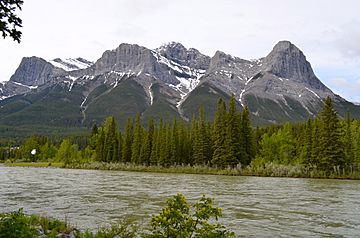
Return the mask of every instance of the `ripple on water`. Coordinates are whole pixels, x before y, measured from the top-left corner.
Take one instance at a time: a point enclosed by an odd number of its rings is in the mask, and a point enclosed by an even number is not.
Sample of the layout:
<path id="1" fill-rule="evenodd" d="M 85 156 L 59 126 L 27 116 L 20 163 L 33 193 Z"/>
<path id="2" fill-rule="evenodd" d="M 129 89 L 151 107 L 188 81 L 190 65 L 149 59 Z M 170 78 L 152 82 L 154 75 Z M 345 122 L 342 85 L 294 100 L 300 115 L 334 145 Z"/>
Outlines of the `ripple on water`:
<path id="1" fill-rule="evenodd" d="M 145 173 L 110 171 L 72 170 L 45 168 L 0 167 L 0 211 L 10 211 L 23 207 L 28 212 L 37 213 L 62 219 L 66 218 L 70 222 L 83 228 L 97 229 L 101 224 L 108 223 L 115 221 L 125 216 L 135 217 L 144 223 L 148 223 L 152 214 L 159 213 L 165 204 L 165 199 L 179 192 L 184 193 L 190 201 L 194 201 L 205 194 L 216 198 L 216 203 L 223 209 L 223 217 L 221 221 L 238 234 L 243 236 L 298 237 L 308 237 L 337 236 L 353 237 L 360 234 L 360 206 L 358 202 L 360 195 L 360 181 L 275 178 L 241 177 L 175 174 Z"/>

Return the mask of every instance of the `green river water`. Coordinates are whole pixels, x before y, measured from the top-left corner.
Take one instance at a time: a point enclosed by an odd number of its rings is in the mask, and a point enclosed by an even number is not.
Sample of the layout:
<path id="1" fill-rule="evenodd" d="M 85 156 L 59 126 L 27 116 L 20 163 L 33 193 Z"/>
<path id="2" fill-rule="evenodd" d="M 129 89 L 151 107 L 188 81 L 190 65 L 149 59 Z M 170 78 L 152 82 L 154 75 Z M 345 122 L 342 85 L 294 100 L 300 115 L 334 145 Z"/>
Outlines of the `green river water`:
<path id="1" fill-rule="evenodd" d="M 124 216 L 133 216 L 142 224 L 148 224 L 152 214 L 158 214 L 164 205 L 166 199 L 178 192 L 183 193 L 190 201 L 194 201 L 204 194 L 216 198 L 216 204 L 223 209 L 223 217 L 219 220 L 239 236 L 256 237 L 360 237 L 360 181 L 284 178 L 248 177 L 239 177 L 203 175 L 148 173 L 112 171 L 78 170 L 43 168 L 7 167 L 0 165 L 0 212 L 16 210 L 22 206 L 27 213 L 35 213 L 67 220 L 71 223 L 81 228 L 97 229 L 101 225 L 107 224 Z"/>

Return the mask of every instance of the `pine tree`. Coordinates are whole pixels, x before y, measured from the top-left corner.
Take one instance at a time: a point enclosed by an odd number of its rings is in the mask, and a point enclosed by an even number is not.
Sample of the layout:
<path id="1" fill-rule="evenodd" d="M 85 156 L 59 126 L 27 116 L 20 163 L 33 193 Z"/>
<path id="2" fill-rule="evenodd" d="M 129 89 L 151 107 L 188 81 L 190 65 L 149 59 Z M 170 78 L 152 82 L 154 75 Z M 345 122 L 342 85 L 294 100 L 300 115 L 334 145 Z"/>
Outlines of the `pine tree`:
<path id="1" fill-rule="evenodd" d="M 154 141 L 154 123 L 153 119 L 150 119 L 148 123 L 148 128 L 146 132 L 143 137 L 144 137 L 143 142 L 141 147 L 141 151 L 140 155 L 141 161 L 143 164 L 148 165 L 150 164 L 150 158 L 152 153 L 152 149 Z"/>
<path id="2" fill-rule="evenodd" d="M 117 157 L 116 162 L 120 162 L 124 160 L 122 158 L 123 154 L 122 156 L 123 144 L 123 137 L 121 132 L 119 132 L 118 135 L 118 143 L 117 150 L 118 148 L 117 153 Z"/>
<path id="3" fill-rule="evenodd" d="M 179 133 L 179 162 L 177 163 L 185 165 L 190 163 L 189 158 L 190 154 L 190 149 L 191 145 L 189 139 L 189 135 L 188 137 L 189 132 L 185 126 L 184 120 L 180 122 Z"/>
<path id="4" fill-rule="evenodd" d="M 240 151 L 241 155 L 240 160 L 241 164 L 246 165 L 250 164 L 251 161 L 254 157 L 253 133 L 252 131 L 250 117 L 250 113 L 248 107 L 245 107 L 241 117 L 240 136 L 241 142 L 240 147 Z"/>
<path id="5" fill-rule="evenodd" d="M 211 154 L 208 154 L 211 152 L 210 147 L 209 134 L 207 130 L 207 126 L 205 120 L 205 115 L 204 108 L 202 105 L 199 110 L 199 115 L 200 117 L 198 122 L 195 122 L 196 126 L 195 128 L 194 126 L 194 150 L 193 159 L 195 164 L 207 164 L 210 162 L 211 158 Z"/>
<path id="6" fill-rule="evenodd" d="M 94 120 L 91 132 L 91 136 L 93 136 L 97 134 L 98 132 L 98 128 L 96 123 Z"/>
<path id="7" fill-rule="evenodd" d="M 158 130 L 156 127 L 154 130 L 153 142 L 151 151 L 150 160 L 150 164 L 152 165 L 156 165 L 158 164 L 159 152 L 158 154 L 159 148 Z"/>
<path id="8" fill-rule="evenodd" d="M 136 117 L 136 119 L 134 133 L 132 147 L 132 155 L 131 162 L 137 164 L 141 163 L 143 161 L 140 161 L 140 154 L 141 146 L 143 139 L 143 128 L 141 124 L 140 114 L 138 113 Z"/>
<path id="9" fill-rule="evenodd" d="M 109 116 L 111 117 L 106 118 L 104 125 L 105 136 L 104 149 L 104 161 L 107 162 L 117 161 L 118 154 L 118 142 L 117 127 L 114 116 Z"/>
<path id="10" fill-rule="evenodd" d="M 176 117 L 174 117 L 172 125 L 171 141 L 170 145 L 171 153 L 171 157 L 169 162 L 172 164 L 180 164 L 180 157 L 179 138 L 179 131 L 177 123 Z"/>
<path id="11" fill-rule="evenodd" d="M 161 133 L 161 137 L 159 138 L 160 146 L 159 160 L 158 161 L 159 165 L 164 166 L 169 166 L 169 159 L 171 156 L 170 140 L 171 136 L 171 130 L 169 125 L 165 124 L 162 129 Z"/>
<path id="12" fill-rule="evenodd" d="M 229 109 L 227 114 L 226 123 L 226 132 L 225 147 L 224 162 L 225 162 L 224 166 L 234 166 L 240 162 L 243 151 L 241 151 L 240 140 L 240 116 L 236 110 L 236 101 L 234 96 L 232 96 L 229 102 Z"/>
<path id="13" fill-rule="evenodd" d="M 312 153 L 313 135 L 313 123 L 311 119 L 308 119 L 307 123 L 305 124 L 304 129 L 303 135 L 301 135 L 303 138 L 303 143 L 301 147 L 300 156 L 301 163 L 305 165 L 310 165 L 314 164 L 312 158 L 313 158 Z"/>
<path id="14" fill-rule="evenodd" d="M 360 172 L 360 122 L 359 120 L 352 122 L 353 145 L 354 157 L 354 161 L 353 163 L 358 169 Z"/>
<path id="15" fill-rule="evenodd" d="M 96 160 L 101 161 L 105 161 L 106 158 L 104 146 L 105 146 L 105 133 L 103 128 L 99 128 L 96 143 Z"/>
<path id="16" fill-rule="evenodd" d="M 335 167 L 342 166 L 345 164 L 344 158 L 344 154 L 343 145 L 341 142 L 341 130 L 340 126 L 339 119 L 333 107 L 330 97 L 327 97 L 324 103 L 324 106 L 318 117 L 321 122 L 319 142 L 319 154 L 318 167 L 322 170 L 329 172 Z"/>
<path id="17" fill-rule="evenodd" d="M 226 147 L 225 149 L 226 131 L 226 109 L 225 102 L 220 98 L 217 105 L 213 126 L 212 134 L 213 148 L 212 164 L 218 167 L 223 167 L 225 164 L 224 158 Z"/>
<path id="18" fill-rule="evenodd" d="M 352 165 L 354 161 L 354 153 L 352 133 L 351 128 L 351 121 L 349 112 L 348 112 L 345 119 L 345 126 L 344 124 L 345 129 L 343 139 L 344 148 L 345 158 L 345 163 L 348 167 L 352 167 Z"/>
<path id="19" fill-rule="evenodd" d="M 125 130 L 123 145 L 122 152 L 122 158 L 123 162 L 130 162 L 132 157 L 132 151 L 133 133 L 133 120 L 130 118 L 129 118 L 126 125 Z"/>

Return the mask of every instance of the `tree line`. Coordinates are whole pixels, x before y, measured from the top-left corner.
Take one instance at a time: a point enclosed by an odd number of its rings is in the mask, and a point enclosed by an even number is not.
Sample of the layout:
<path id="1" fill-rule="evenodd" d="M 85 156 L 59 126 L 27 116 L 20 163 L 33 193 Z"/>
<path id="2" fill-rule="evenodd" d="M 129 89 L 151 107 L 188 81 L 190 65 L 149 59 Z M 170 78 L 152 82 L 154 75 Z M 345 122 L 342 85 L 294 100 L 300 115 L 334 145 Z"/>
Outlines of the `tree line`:
<path id="1" fill-rule="evenodd" d="M 167 123 L 160 119 L 158 123 L 150 119 L 145 127 L 141 122 L 140 113 L 134 119 L 128 118 L 124 131 L 119 131 L 115 118 L 111 116 L 107 118 L 101 126 L 94 124 L 91 133 L 86 143 L 80 146 L 66 138 L 59 144 L 52 143 L 45 137 L 32 137 L 26 140 L 20 149 L 11 152 L 15 158 L 27 161 L 58 161 L 66 164 L 75 163 L 85 163 L 94 161 L 120 163 L 128 163 L 138 165 L 156 165 L 165 167 L 179 165 L 202 165 L 220 168 L 253 166 L 260 167 L 269 163 L 287 165 L 301 165 L 309 169 L 315 169 L 329 173 L 351 173 L 355 170 L 360 172 L 360 120 L 350 119 L 349 114 L 345 119 L 340 119 L 333 107 L 331 99 L 327 98 L 320 113 L 314 118 L 302 123 L 293 124 L 287 123 L 281 126 L 269 126 L 261 128 L 255 128 L 251 127 L 250 110 L 246 108 L 240 112 L 236 106 L 236 101 L 233 96 L 227 105 L 221 98 L 218 102 L 214 120 L 210 122 L 205 120 L 205 112 L 202 106 L 199 110 L 199 115 L 188 122 L 174 118 L 171 123 Z M 6 154 L 3 149 L 0 156 Z"/>

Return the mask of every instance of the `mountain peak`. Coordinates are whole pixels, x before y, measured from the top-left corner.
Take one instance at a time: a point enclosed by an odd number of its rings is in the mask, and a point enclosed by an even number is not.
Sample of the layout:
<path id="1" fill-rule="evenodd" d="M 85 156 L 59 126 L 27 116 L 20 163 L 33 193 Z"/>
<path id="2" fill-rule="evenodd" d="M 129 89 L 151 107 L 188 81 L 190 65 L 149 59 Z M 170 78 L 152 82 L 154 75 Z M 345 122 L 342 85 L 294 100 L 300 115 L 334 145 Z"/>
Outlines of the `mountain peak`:
<path id="1" fill-rule="evenodd" d="M 184 46 L 180 43 L 179 42 L 171 41 L 172 42 L 168 42 L 163 44 L 158 48 L 156 50 L 160 52 L 163 51 L 169 50 L 170 49 L 174 49 L 185 50 L 185 51 L 187 50 L 185 46 Z"/>
<path id="2" fill-rule="evenodd" d="M 299 49 L 291 42 L 287 40 L 282 40 L 284 41 L 280 41 L 274 46 L 273 50 L 278 51 L 295 50 L 299 51 Z"/>
<path id="3" fill-rule="evenodd" d="M 162 45 L 158 48 L 154 50 L 164 57 L 177 63 L 185 66 L 192 67 L 198 69 L 206 70 L 208 68 L 210 61 L 210 57 L 207 56 L 202 54 L 197 50 L 193 48 L 188 49 L 180 43 L 176 42 L 170 42 Z"/>
<path id="4" fill-rule="evenodd" d="M 310 64 L 307 60 L 303 52 L 297 47 L 289 41 L 280 41 L 275 45 L 273 49 L 264 59 L 264 71 L 268 72 L 276 76 L 283 78 L 290 79 L 297 82 L 304 83 L 316 89 L 323 90 L 327 90 L 326 86 L 323 85 L 314 73 L 312 68 Z"/>

